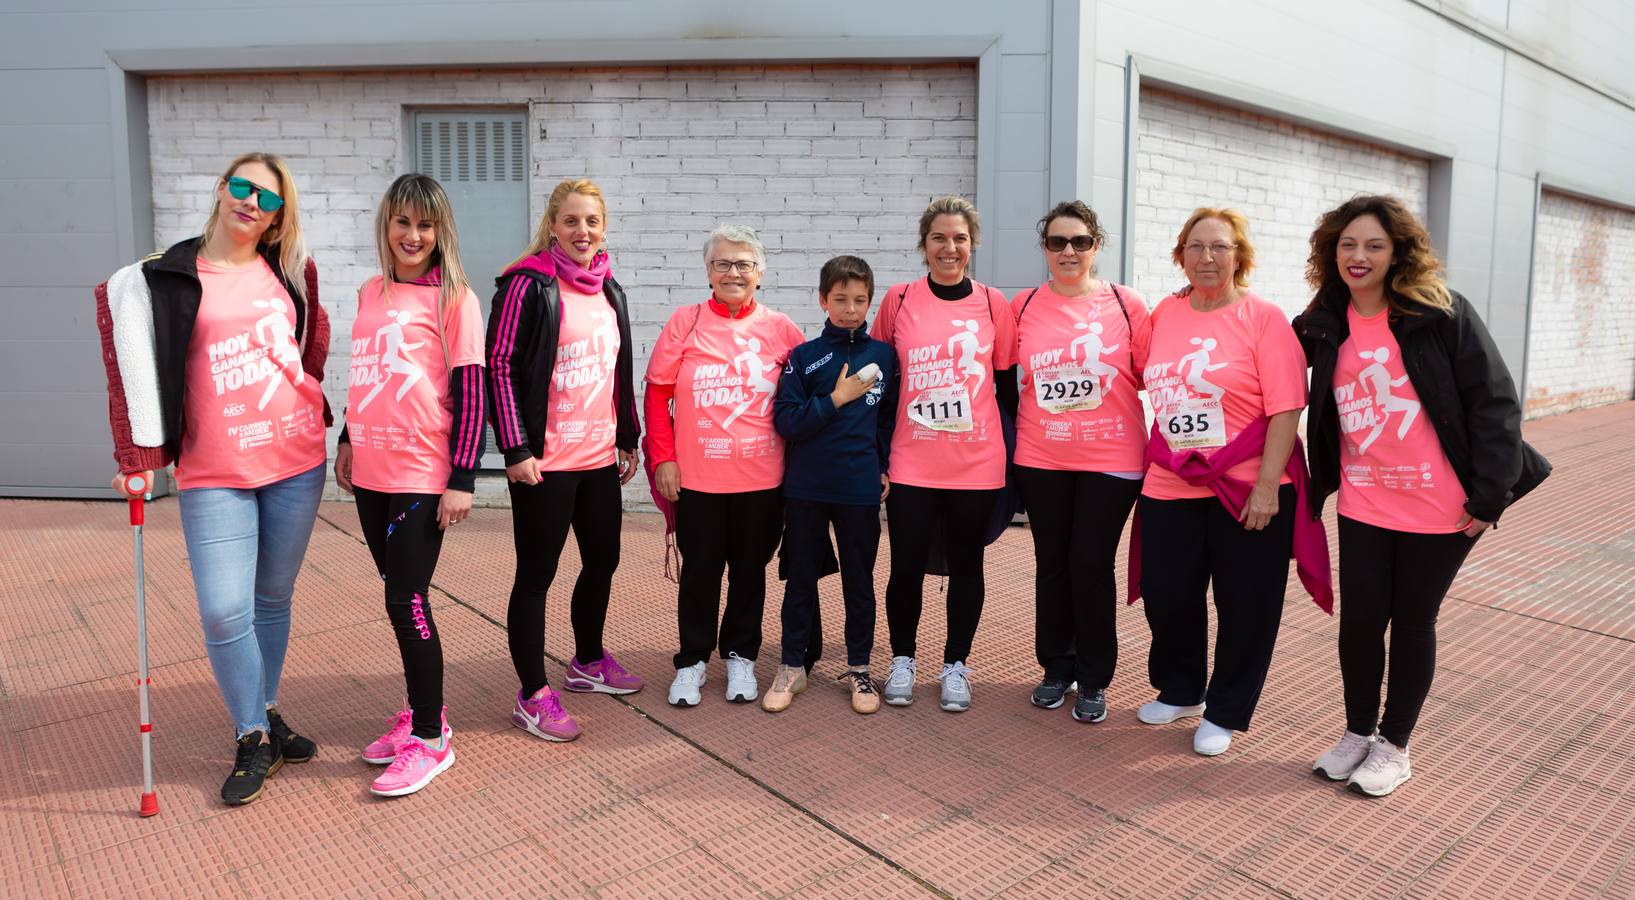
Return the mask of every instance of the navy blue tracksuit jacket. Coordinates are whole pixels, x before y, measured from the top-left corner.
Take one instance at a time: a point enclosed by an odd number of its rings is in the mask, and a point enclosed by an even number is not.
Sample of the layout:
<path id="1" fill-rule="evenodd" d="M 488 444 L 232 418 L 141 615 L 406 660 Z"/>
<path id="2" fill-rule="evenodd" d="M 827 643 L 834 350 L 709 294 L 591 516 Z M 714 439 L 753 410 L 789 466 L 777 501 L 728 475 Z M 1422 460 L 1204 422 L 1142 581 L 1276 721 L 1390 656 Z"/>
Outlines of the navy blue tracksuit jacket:
<path id="1" fill-rule="evenodd" d="M 897 394 L 895 353 L 889 344 L 871 338 L 864 328 L 849 331 L 826 321 L 821 336 L 794 348 L 782 373 L 774 409 L 774 428 L 788 443 L 783 491 L 786 498 L 838 504 L 878 506 L 880 499 L 880 475 L 887 473 Z M 844 365 L 852 375 L 868 363 L 878 364 L 882 375 L 868 393 L 837 410 L 829 396 Z"/>

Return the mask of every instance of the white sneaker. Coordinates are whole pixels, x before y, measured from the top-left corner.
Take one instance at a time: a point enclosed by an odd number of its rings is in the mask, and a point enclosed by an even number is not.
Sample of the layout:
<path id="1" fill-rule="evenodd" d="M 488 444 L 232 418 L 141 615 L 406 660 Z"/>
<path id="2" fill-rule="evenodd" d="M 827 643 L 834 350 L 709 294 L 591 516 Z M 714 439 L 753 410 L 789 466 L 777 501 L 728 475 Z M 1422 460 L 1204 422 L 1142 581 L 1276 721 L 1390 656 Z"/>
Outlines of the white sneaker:
<path id="1" fill-rule="evenodd" d="M 689 666 L 678 668 L 668 694 L 668 701 L 672 706 L 687 707 L 697 706 L 700 702 L 700 689 L 706 680 L 706 666 L 704 662 L 699 662 Z"/>
<path id="2" fill-rule="evenodd" d="M 1408 751 L 1397 747 L 1383 737 L 1373 742 L 1368 755 L 1352 774 L 1349 780 L 1349 786 L 1369 796 L 1380 797 L 1388 795 L 1412 776 Z"/>
<path id="3" fill-rule="evenodd" d="M 913 689 L 916 676 L 916 658 L 907 656 L 894 656 L 882 692 L 884 701 L 889 705 L 898 706 L 907 706 L 913 703 Z"/>
<path id="4" fill-rule="evenodd" d="M 1346 730 L 1337 744 L 1318 758 L 1312 771 L 1334 781 L 1346 781 L 1367 757 L 1375 740 L 1375 736 L 1364 736 Z"/>
<path id="5" fill-rule="evenodd" d="M 940 705 L 942 710 L 949 712 L 964 712 L 970 707 L 972 696 L 968 676 L 972 672 L 962 660 L 945 664 L 938 678 L 941 683 Z"/>
<path id="6" fill-rule="evenodd" d="M 742 658 L 736 653 L 730 653 L 726 661 L 728 679 L 725 695 L 729 702 L 747 703 L 756 700 L 758 696 L 758 687 L 754 670 L 755 660 Z"/>
<path id="7" fill-rule="evenodd" d="M 1232 730 L 1217 725 L 1204 718 L 1196 730 L 1193 742 L 1194 751 L 1203 756 L 1217 756 L 1225 752 L 1230 746 L 1233 734 Z"/>
<path id="8" fill-rule="evenodd" d="M 1189 706 L 1175 706 L 1155 700 L 1142 705 L 1137 712 L 1138 719 L 1143 723 L 1155 725 L 1169 724 L 1182 718 L 1201 716 L 1205 710 L 1205 704 Z"/>

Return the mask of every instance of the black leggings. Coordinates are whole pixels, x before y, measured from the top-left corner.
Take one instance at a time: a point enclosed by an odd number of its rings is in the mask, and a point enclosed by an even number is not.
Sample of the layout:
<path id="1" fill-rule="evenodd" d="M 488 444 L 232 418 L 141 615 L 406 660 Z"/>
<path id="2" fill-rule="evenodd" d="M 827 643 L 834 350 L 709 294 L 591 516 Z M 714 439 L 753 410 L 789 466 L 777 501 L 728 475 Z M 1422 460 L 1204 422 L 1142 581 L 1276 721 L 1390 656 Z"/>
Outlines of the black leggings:
<path id="1" fill-rule="evenodd" d="M 515 482 L 509 485 L 512 508 L 516 572 L 507 610 L 508 645 L 524 696 L 530 696 L 548 683 L 544 663 L 545 602 L 571 525 L 579 552 L 581 568 L 571 595 L 570 616 L 578 661 L 589 665 L 604 656 L 603 638 L 613 576 L 619 564 L 622 505 L 617 467 L 611 465 L 593 470 L 540 473 L 541 481 L 533 486 Z"/>
<path id="2" fill-rule="evenodd" d="M 1406 747 L 1430 689 L 1436 662 L 1436 625 L 1441 603 L 1476 539 L 1462 534 L 1423 534 L 1394 531 L 1343 517 L 1338 518 L 1341 608 L 1338 644 L 1348 730 L 1361 735 L 1372 735 L 1377 725 L 1380 735 L 1398 747 Z M 1390 625 L 1390 675 L 1382 717 L 1380 713 L 1381 688 L 1386 672 L 1385 632 Z"/>
<path id="3" fill-rule="evenodd" d="M 984 604 L 985 588 L 983 565 L 987 531 L 999 490 L 939 489 L 893 484 L 887 497 L 890 571 L 886 595 L 888 628 L 893 656 L 916 657 L 918 624 L 922 613 L 925 571 L 932 549 L 934 523 L 946 534 L 948 571 L 947 606 L 947 633 L 943 655 L 944 664 L 967 660 Z"/>
<path id="4" fill-rule="evenodd" d="M 1140 583 L 1144 609 L 1152 635 L 1148 672 L 1160 702 L 1181 707 L 1206 703 L 1205 718 L 1219 727 L 1247 731 L 1268 673 L 1283 612 L 1296 510 L 1296 493 L 1292 485 L 1283 485 L 1278 492 L 1278 512 L 1262 531 L 1249 531 L 1216 498 L 1157 500 L 1142 495 L 1138 502 L 1142 547 Z M 1206 591 L 1212 586 L 1217 618 L 1213 673 L 1209 673 L 1208 621 Z"/>
<path id="5" fill-rule="evenodd" d="M 440 553 L 444 532 L 438 527 L 437 516 L 440 494 L 384 493 L 355 486 L 354 495 L 363 534 L 385 586 L 386 611 L 395 633 L 402 663 L 415 736 L 434 741 L 440 737 L 443 701 L 443 658 L 440 640 L 430 607 L 428 590 Z"/>
<path id="6" fill-rule="evenodd" d="M 1142 479 L 1126 479 L 1102 473 L 1015 467 L 1016 479 L 1027 510 L 1036 564 L 1036 657 L 1046 679 L 1077 682 L 1082 693 L 1107 688 L 1115 671 L 1118 653 L 1115 557 L 1122 530 L 1142 486 Z"/>

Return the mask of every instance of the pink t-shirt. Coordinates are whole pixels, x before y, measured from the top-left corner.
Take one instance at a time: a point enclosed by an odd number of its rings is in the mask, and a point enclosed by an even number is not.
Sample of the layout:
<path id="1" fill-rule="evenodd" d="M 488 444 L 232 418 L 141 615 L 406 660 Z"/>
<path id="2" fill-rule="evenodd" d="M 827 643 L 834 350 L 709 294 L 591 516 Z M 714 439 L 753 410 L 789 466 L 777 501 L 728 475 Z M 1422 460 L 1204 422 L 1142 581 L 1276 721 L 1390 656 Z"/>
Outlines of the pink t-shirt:
<path id="1" fill-rule="evenodd" d="M 469 288 L 464 298 L 442 314 L 439 328 L 439 285 L 395 282 L 383 293 L 383 277 L 377 276 L 362 286 L 351 338 L 347 424 L 354 455 L 352 482 L 361 487 L 381 492 L 440 494 L 447 489 L 451 466 L 450 434 L 453 424 L 453 404 L 449 387 L 449 373 L 454 367 L 485 364 L 483 323 L 479 299 Z M 480 434 L 481 422 L 463 431 L 474 439 Z"/>
<path id="2" fill-rule="evenodd" d="M 1058 294 L 1047 283 L 1036 290 L 1019 292 L 1010 305 L 1017 318 L 1019 404 L 1015 463 L 1033 468 L 1108 473 L 1140 473 L 1144 467 L 1144 450 L 1147 438 L 1138 375 L 1148 360 L 1152 325 L 1144 300 L 1130 288 L 1119 286 L 1124 308 L 1107 283 L 1089 295 L 1073 299 Z"/>
<path id="3" fill-rule="evenodd" d="M 196 265 L 203 291 L 188 349 L 184 387 L 184 431 L 174 475 L 180 488 L 259 488 L 323 465 L 326 457 L 322 386 L 302 369 L 301 349 L 295 337 L 296 304 L 267 263 L 259 258 L 251 265 L 233 268 L 220 266 L 199 258 Z"/>
<path id="4" fill-rule="evenodd" d="M 1174 295 L 1165 298 L 1152 313 L 1152 345 L 1143 377 L 1158 428 L 1173 450 L 1199 449 L 1206 457 L 1236 437 L 1254 419 L 1303 408 L 1306 402 L 1306 367 L 1304 353 L 1286 317 L 1277 306 L 1251 292 L 1229 306 L 1205 312 L 1196 311 L 1187 297 Z M 1208 487 L 1194 487 L 1157 465 L 1149 467 L 1142 494 L 1160 500 L 1213 497 Z M 1229 469 L 1227 476 L 1253 484 L 1257 480 L 1262 457 L 1257 455 Z"/>
<path id="5" fill-rule="evenodd" d="M 601 291 L 593 295 L 578 293 L 559 280 L 563 310 L 551 383 L 543 454 L 544 468 L 549 471 L 583 471 L 612 465 L 616 460 L 615 364 L 621 345 L 615 312 Z"/>
<path id="6" fill-rule="evenodd" d="M 1388 309 L 1367 318 L 1348 308 L 1349 337 L 1339 348 L 1333 383 L 1341 434 L 1341 476 L 1338 493 L 1338 514 L 1378 527 L 1414 533 L 1439 534 L 1458 532 L 1466 497 L 1402 364 L 1400 348 L 1388 325 Z"/>
<path id="7" fill-rule="evenodd" d="M 951 302 L 935 297 L 924 278 L 888 291 L 870 334 L 893 344 L 901 374 L 897 416 L 890 457 L 890 481 L 920 487 L 978 490 L 1004 487 L 1006 456 L 994 383 L 994 371 L 1016 365 L 1015 321 L 1002 295 L 973 280 L 971 295 Z"/>
<path id="8" fill-rule="evenodd" d="M 775 488 L 782 483 L 784 446 L 773 425 L 772 406 L 777 394 L 777 381 L 791 349 L 805 341 L 802 331 L 786 316 L 758 303 L 747 316 L 731 319 L 715 312 L 705 303 L 681 307 L 670 317 L 652 351 L 645 379 L 655 384 L 673 384 L 676 458 L 682 488 L 709 493 L 737 493 Z"/>

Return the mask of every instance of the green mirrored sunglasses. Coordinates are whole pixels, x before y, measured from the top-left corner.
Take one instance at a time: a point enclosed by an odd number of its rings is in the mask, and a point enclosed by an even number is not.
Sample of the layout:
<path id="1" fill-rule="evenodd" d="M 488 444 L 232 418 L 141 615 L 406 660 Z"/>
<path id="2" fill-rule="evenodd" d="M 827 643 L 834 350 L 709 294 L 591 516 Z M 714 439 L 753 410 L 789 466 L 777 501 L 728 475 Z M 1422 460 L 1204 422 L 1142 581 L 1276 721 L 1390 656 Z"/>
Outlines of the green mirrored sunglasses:
<path id="1" fill-rule="evenodd" d="M 250 195 L 252 191 L 256 192 L 260 209 L 267 212 L 275 212 L 283 206 L 285 200 L 270 190 L 258 186 L 245 178 L 234 176 L 227 179 L 228 190 L 233 199 L 244 200 Z"/>

